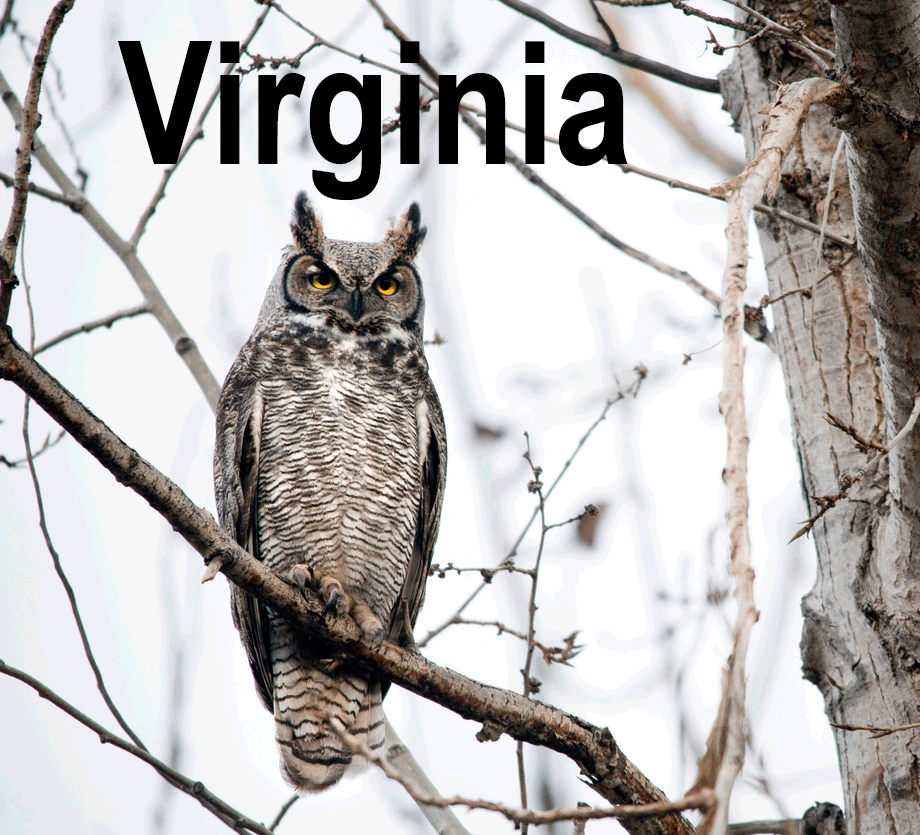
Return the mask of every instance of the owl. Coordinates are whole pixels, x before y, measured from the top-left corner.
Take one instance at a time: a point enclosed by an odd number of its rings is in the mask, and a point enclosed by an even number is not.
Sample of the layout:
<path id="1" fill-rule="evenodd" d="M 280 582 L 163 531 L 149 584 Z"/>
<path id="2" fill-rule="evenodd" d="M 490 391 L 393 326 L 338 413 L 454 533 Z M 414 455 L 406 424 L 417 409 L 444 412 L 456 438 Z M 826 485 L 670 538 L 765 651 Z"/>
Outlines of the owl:
<path id="1" fill-rule="evenodd" d="M 408 644 L 421 606 L 439 523 L 446 473 L 445 425 L 423 349 L 424 296 L 415 259 L 426 233 L 414 203 L 376 244 L 326 239 L 319 219 L 304 192 L 296 197 L 291 230 L 294 238 L 269 286 L 254 331 L 230 369 L 218 403 L 214 477 L 220 523 L 240 545 L 282 578 L 321 595 L 326 618 L 351 614 L 368 641 Z M 318 643 L 234 585 L 232 610 L 262 702 L 273 713 L 283 775 L 300 791 L 318 792 L 336 783 L 352 763 L 352 751 L 328 726 L 332 716 L 372 749 L 383 747 L 385 732 L 382 700 L 389 684 L 346 663 L 325 658 Z"/>

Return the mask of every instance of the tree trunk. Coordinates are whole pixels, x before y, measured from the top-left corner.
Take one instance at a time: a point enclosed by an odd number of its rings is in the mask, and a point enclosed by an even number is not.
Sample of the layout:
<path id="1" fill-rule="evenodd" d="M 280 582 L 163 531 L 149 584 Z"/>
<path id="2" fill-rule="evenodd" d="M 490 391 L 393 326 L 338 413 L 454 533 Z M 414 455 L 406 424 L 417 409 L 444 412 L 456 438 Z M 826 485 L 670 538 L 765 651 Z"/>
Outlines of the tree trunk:
<path id="1" fill-rule="evenodd" d="M 860 256 L 825 240 L 819 258 L 815 234 L 770 218 L 757 217 L 772 299 L 801 288 L 771 306 L 809 514 L 820 512 L 819 497 L 838 493 L 841 478 L 857 473 L 875 451 L 860 452 L 847 434 L 824 421 L 828 412 L 869 440 L 886 445 L 908 420 L 920 380 L 920 315 L 916 274 L 920 261 L 920 181 L 915 150 L 920 40 L 920 7 L 915 3 L 852 2 L 833 7 L 826 3 L 768 2 L 757 7 L 774 20 L 802 19 L 809 37 L 837 53 L 835 76 L 858 102 L 841 118 L 825 105 L 813 107 L 795 152 L 788 159 L 776 201 L 779 207 L 821 224 L 832 161 L 841 134 L 835 123 L 846 131 L 846 152 L 836 168 L 827 229 L 860 242 Z M 892 727 L 920 721 L 917 693 L 920 684 L 917 568 L 910 564 L 914 543 L 920 543 L 920 436 L 912 434 L 816 523 L 812 531 L 818 560 L 816 584 L 803 603 L 805 623 L 801 646 L 804 675 L 821 690 L 832 723 Z M 837 731 L 836 736 L 850 832 L 912 835 L 920 831 L 920 741 L 913 730 L 873 739 L 867 731 Z M 726 105 L 743 135 L 750 158 L 777 85 L 821 73 L 798 49 L 762 39 L 742 49 L 722 79 Z"/>

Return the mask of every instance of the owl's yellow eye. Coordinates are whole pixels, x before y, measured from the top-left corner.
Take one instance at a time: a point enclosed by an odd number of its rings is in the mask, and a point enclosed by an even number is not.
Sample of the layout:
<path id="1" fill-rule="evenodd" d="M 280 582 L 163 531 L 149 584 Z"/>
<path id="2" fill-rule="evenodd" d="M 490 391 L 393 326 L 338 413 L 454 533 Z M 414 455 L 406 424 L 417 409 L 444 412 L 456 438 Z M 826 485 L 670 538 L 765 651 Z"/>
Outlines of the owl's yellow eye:
<path id="1" fill-rule="evenodd" d="M 309 279 L 311 284 L 315 289 L 324 290 L 328 290 L 335 286 L 336 280 L 334 276 L 324 272 L 312 274 Z"/>
<path id="2" fill-rule="evenodd" d="M 398 281 L 394 278 L 390 276 L 382 276 L 375 281 L 374 286 L 379 293 L 385 296 L 390 296 L 396 293 L 400 286 Z"/>

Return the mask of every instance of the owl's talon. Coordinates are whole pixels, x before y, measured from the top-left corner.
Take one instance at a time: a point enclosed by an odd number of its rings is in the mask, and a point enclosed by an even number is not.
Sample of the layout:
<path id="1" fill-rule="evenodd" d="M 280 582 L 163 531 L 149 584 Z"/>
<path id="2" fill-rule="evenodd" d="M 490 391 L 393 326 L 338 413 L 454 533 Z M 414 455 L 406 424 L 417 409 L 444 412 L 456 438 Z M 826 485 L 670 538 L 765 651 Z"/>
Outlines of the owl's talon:
<path id="1" fill-rule="evenodd" d="M 308 588 L 315 588 L 315 576 L 312 568 L 305 564 L 297 564 L 290 571 L 291 579 L 297 586 L 302 596 L 306 599 L 307 595 L 306 592 Z"/>
<path id="2" fill-rule="evenodd" d="M 351 613 L 362 633 L 363 639 L 374 647 L 379 647 L 383 642 L 386 632 L 382 624 L 370 608 L 362 600 L 354 599 Z"/>
<path id="3" fill-rule="evenodd" d="M 351 610 L 352 602 L 350 598 L 339 581 L 330 577 L 324 577 L 320 579 L 319 588 L 319 594 L 324 603 L 323 615 L 330 613 L 338 616 L 347 613 Z"/>

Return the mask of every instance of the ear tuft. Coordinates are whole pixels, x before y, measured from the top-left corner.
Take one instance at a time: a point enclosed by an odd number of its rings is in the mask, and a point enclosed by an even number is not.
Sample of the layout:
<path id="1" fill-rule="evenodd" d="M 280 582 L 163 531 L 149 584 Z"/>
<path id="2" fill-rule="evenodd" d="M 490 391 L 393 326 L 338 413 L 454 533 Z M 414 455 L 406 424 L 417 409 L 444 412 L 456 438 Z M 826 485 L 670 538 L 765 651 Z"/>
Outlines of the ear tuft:
<path id="1" fill-rule="evenodd" d="M 418 202 L 413 202 L 403 215 L 398 219 L 387 235 L 397 253 L 408 261 L 414 260 L 427 233 L 427 229 L 421 226 L 421 214 Z"/>
<path id="2" fill-rule="evenodd" d="M 294 243 L 297 248 L 318 256 L 322 255 L 322 244 L 324 240 L 322 225 L 311 204 L 305 191 L 300 191 L 295 198 L 291 227 Z"/>

